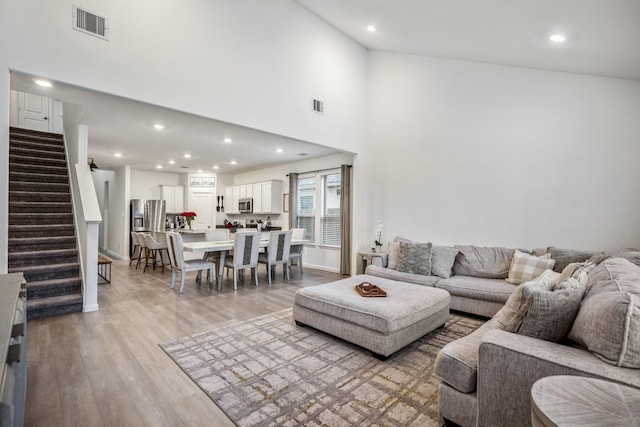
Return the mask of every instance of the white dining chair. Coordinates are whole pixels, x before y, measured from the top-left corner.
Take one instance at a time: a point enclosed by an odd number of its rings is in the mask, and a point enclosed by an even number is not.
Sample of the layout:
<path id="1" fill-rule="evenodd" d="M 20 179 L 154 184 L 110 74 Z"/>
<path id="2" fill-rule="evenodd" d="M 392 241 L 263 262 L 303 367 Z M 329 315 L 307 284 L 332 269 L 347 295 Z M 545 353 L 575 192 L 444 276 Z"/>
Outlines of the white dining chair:
<path id="1" fill-rule="evenodd" d="M 260 233 L 255 230 L 250 232 L 244 232 L 236 234 L 233 249 L 233 255 L 225 258 L 224 265 L 227 268 L 232 268 L 234 271 L 234 289 L 237 289 L 237 283 L 238 275 L 241 274 L 241 279 L 244 279 L 244 270 L 248 268 L 252 268 L 252 272 L 255 281 L 255 285 L 258 286 L 257 265 L 258 267 L 258 257 L 260 246 Z M 219 289 L 221 284 L 220 282 Z"/>
<path id="2" fill-rule="evenodd" d="M 205 241 L 230 241 L 230 233 L 229 229 L 206 229 L 205 232 Z M 220 261 L 220 251 L 211 251 L 209 252 L 205 252 L 202 259 L 216 263 L 216 271 Z"/>
<path id="3" fill-rule="evenodd" d="M 303 271 L 303 267 L 302 258 L 304 245 L 295 245 L 290 247 L 289 262 L 289 266 L 297 264 L 302 275 Z M 306 229 L 302 228 L 291 228 L 292 236 L 292 240 L 304 240 L 306 231 Z"/>
<path id="4" fill-rule="evenodd" d="M 271 279 L 272 275 L 275 271 L 277 265 L 283 265 L 283 276 L 289 281 L 289 270 L 288 266 L 290 258 L 290 247 L 292 236 L 292 231 L 272 231 L 269 236 L 269 240 L 266 253 L 259 253 L 258 262 L 266 264 L 267 269 L 268 283 L 271 284 Z"/>
<path id="5" fill-rule="evenodd" d="M 185 260 L 184 255 L 184 250 L 182 237 L 179 233 L 173 232 L 167 232 L 166 234 L 169 256 L 171 262 L 172 274 L 170 289 L 174 289 L 177 271 L 180 271 L 181 277 L 179 293 L 183 293 L 185 281 L 185 273 L 192 271 L 198 271 L 198 284 L 200 285 L 202 281 L 202 270 L 209 270 L 209 287 L 213 289 L 214 264 L 209 261 L 199 259 Z"/>

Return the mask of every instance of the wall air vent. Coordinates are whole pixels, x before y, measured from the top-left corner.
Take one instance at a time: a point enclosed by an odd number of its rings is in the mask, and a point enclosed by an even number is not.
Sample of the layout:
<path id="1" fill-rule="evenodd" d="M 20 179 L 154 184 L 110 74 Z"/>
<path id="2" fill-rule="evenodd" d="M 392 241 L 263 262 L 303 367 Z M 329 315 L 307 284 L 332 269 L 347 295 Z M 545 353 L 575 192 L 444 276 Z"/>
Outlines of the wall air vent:
<path id="1" fill-rule="evenodd" d="M 317 113 L 324 114 L 324 104 L 322 101 L 315 99 L 313 99 L 313 111 Z"/>
<path id="2" fill-rule="evenodd" d="M 105 40 L 109 40 L 109 19 L 106 17 L 100 16 L 94 13 L 81 8 L 73 4 L 72 17 L 72 27 L 76 30 Z"/>

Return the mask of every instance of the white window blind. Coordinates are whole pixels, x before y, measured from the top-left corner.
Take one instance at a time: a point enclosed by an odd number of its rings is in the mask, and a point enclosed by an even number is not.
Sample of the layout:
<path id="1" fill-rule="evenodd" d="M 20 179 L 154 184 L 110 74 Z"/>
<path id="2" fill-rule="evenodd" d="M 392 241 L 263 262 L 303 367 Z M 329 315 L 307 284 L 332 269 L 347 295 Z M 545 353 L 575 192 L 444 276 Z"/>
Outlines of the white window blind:
<path id="1" fill-rule="evenodd" d="M 299 178 L 298 182 L 296 222 L 296 228 L 305 228 L 305 239 L 315 243 L 316 239 L 315 238 L 316 202 L 316 176 L 313 177 Z"/>
<path id="2" fill-rule="evenodd" d="M 305 239 L 323 246 L 339 248 L 341 243 L 340 218 L 341 173 L 334 170 L 322 174 L 316 173 L 299 177 L 298 181 L 295 226 L 306 230 Z"/>
<path id="3" fill-rule="evenodd" d="M 325 175 L 322 177 L 323 187 L 322 199 L 323 203 L 321 217 L 321 245 L 340 247 L 340 204 L 341 182 L 341 173 L 336 174 Z"/>

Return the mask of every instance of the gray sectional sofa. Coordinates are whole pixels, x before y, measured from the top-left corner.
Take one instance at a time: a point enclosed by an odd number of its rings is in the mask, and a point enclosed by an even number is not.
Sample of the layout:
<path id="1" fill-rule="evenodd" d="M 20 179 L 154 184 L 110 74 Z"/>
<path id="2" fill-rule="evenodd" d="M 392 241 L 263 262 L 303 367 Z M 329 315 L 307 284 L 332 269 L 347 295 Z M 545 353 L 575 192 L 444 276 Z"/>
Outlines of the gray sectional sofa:
<path id="1" fill-rule="evenodd" d="M 451 296 L 450 309 L 491 318 L 500 310 L 515 289 L 515 285 L 506 281 L 515 249 L 499 247 L 482 247 L 469 245 L 443 246 L 432 245 L 432 267 L 429 274 L 419 274 L 402 271 L 397 268 L 397 244 L 415 243 L 405 238 L 396 237 L 391 245 L 387 265 L 383 266 L 369 264 L 365 270 L 365 274 L 421 285 L 432 286 L 448 291 Z M 568 263 L 584 261 L 596 253 L 550 247 L 531 251 L 532 253 L 540 255 L 546 252 L 555 260 L 554 271 L 561 271 Z"/>
<path id="2" fill-rule="evenodd" d="M 462 426 L 531 426 L 530 390 L 536 380 L 553 375 L 573 375 L 599 378 L 640 389 L 640 252 L 619 252 L 614 256 L 551 248 L 547 250 L 556 265 L 536 278 L 518 285 L 506 282 L 505 278 L 472 276 L 469 272 L 482 276 L 496 274 L 505 263 L 508 252 L 505 248 L 483 248 L 456 246 L 457 253 L 449 277 L 402 272 L 390 261 L 392 268 L 368 265 L 366 273 L 448 290 L 451 294 L 451 309 L 493 317 L 472 334 L 447 344 L 437 356 L 435 371 L 440 378 L 439 397 L 440 413 L 444 419 Z"/>

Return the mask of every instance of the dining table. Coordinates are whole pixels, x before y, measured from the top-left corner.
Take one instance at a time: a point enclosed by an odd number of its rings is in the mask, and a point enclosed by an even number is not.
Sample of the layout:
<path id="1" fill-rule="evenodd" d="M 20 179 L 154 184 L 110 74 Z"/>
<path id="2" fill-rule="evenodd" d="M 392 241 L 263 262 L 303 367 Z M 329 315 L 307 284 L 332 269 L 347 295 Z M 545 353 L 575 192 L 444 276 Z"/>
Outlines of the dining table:
<path id="1" fill-rule="evenodd" d="M 220 260 L 216 277 L 216 284 L 219 284 L 222 279 L 224 270 L 224 262 L 225 256 L 234 248 L 234 240 L 224 240 L 220 241 L 206 241 L 184 242 L 183 245 L 184 251 L 199 254 L 203 254 L 209 252 L 220 252 Z M 293 239 L 291 241 L 291 247 L 312 243 L 309 240 Z M 268 246 L 269 240 L 267 239 L 260 239 L 260 248 L 265 248 Z"/>

